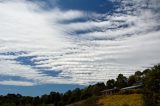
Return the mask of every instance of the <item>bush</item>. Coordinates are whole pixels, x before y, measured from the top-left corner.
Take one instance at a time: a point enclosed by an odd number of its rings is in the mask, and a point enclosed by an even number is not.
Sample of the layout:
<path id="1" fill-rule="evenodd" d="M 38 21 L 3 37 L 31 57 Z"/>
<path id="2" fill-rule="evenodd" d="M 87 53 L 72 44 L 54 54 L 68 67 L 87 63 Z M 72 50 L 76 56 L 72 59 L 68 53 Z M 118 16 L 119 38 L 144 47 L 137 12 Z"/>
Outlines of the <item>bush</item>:
<path id="1" fill-rule="evenodd" d="M 146 75 L 144 79 L 144 102 L 145 104 L 143 105 L 148 106 L 160 106 L 160 101 L 159 103 L 160 99 L 160 64 L 158 65 L 157 65 L 150 69 L 150 70 Z"/>
<path id="2" fill-rule="evenodd" d="M 85 102 L 86 106 L 98 106 L 97 103 L 98 98 L 96 96 L 92 96 L 94 97 L 88 98 Z"/>

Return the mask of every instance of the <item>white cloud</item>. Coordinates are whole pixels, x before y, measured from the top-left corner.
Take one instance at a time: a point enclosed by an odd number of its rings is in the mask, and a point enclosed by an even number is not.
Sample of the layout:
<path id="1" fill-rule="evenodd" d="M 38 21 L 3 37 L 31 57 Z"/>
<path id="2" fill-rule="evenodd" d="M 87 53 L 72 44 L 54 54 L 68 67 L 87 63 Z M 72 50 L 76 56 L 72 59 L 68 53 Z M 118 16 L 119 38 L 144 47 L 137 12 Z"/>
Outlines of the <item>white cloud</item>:
<path id="1" fill-rule="evenodd" d="M 67 46 L 67 42 L 70 40 L 65 39 L 65 37 L 60 36 L 63 35 L 63 32 L 58 30 L 55 24 L 54 27 L 51 22 L 50 22 L 48 18 L 51 18 L 47 15 L 49 14 L 44 14 L 40 12 L 36 12 L 34 11 L 35 7 L 35 5 L 31 5 L 24 2 L 8 2 L 6 3 L 1 3 L 0 6 L 0 10 L 1 16 L 0 18 L 1 22 L 1 26 L 0 30 L 1 34 L 1 40 L 5 41 L 4 42 L 3 45 L 6 45 L 2 47 L 6 49 L 4 50 L 11 49 L 12 52 L 16 47 L 16 49 L 21 50 L 25 49 L 25 52 L 28 48 L 28 51 L 36 49 L 45 48 L 49 48 L 47 47 L 51 46 L 53 47 L 49 49 L 57 49 L 62 48 Z M 11 45 L 14 43 L 15 46 Z M 66 42 L 65 44 L 61 42 Z M 54 39 L 54 42 L 51 40 Z M 38 8 L 36 5 L 36 9 Z M 3 51 L 3 50 L 4 49 L 0 50 Z"/>
<path id="2" fill-rule="evenodd" d="M 46 12 L 40 8 L 37 4 L 31 2 L 21 1 L 10 1 L 0 3 L 0 54 L 0 74 L 6 76 L 18 76 L 30 81 L 11 81 L 13 80 L 2 81 L 0 84 L 5 85 L 15 85 L 32 86 L 38 84 L 50 84 L 54 83 L 63 84 L 87 84 L 100 81 L 106 81 L 107 79 L 114 78 L 120 73 L 127 75 L 134 73 L 136 71 L 160 62 L 160 51 L 158 45 L 160 45 L 160 31 L 155 29 L 159 26 L 159 13 L 156 13 L 150 9 L 142 9 L 136 0 L 128 1 L 123 0 L 123 6 L 111 15 L 107 14 L 102 14 L 102 17 L 105 17 L 104 20 L 88 21 L 84 22 L 71 22 L 68 24 L 63 24 L 63 21 L 73 20 L 75 19 L 87 17 L 85 12 L 74 10 L 63 11 L 57 8 Z M 25 65 L 14 59 L 21 57 L 33 56 L 30 60 L 36 64 L 34 65 Z M 52 76 L 44 73 L 49 69 L 60 73 L 56 76 Z M 101 15 L 94 13 L 90 13 L 94 18 L 101 17 Z M 76 31 L 83 31 L 86 33 L 77 35 L 73 33 Z M 131 2 L 134 4 L 131 8 L 126 5 Z M 16 56 L 9 54 L 9 52 L 17 52 Z M 125 13 L 120 12 L 125 10 Z M 21 53 L 22 50 L 25 53 Z M 39 70 L 43 68 L 43 71 Z M 99 29 L 98 31 L 94 29 Z"/>
<path id="3" fill-rule="evenodd" d="M 9 80 L 11 81 L 2 81 L 1 80 L 0 85 L 9 85 L 22 86 L 31 86 L 35 85 L 31 82 L 17 81 L 13 81 Z"/>
<path id="4" fill-rule="evenodd" d="M 49 12 L 51 16 L 52 20 L 57 21 L 62 21 L 66 20 L 64 21 L 71 20 L 84 17 L 85 15 L 85 13 L 81 11 L 75 10 L 73 10 L 63 11 L 57 8 L 53 9 L 55 10 L 49 11 Z"/>

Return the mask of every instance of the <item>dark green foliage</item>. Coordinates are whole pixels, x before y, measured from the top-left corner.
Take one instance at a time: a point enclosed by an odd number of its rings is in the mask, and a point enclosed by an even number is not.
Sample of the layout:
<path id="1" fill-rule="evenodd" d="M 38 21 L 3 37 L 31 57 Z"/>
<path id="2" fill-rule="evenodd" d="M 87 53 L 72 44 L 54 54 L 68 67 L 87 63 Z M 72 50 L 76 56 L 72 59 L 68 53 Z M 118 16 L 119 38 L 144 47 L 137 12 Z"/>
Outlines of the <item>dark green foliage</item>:
<path id="1" fill-rule="evenodd" d="M 149 69 L 145 69 L 142 73 L 142 75 L 146 76 L 146 74 L 148 74 L 151 70 Z"/>
<path id="2" fill-rule="evenodd" d="M 128 85 L 131 86 L 136 83 L 136 79 L 134 75 L 130 75 L 132 76 L 129 76 L 128 81 Z"/>
<path id="3" fill-rule="evenodd" d="M 116 87 L 120 89 L 120 88 L 127 87 L 128 80 L 127 79 L 124 75 L 123 77 L 123 74 L 119 74 L 117 78 L 116 85 Z"/>
<path id="4" fill-rule="evenodd" d="M 157 65 L 155 66 L 148 71 L 148 73 L 144 73 L 147 75 L 144 77 L 144 96 L 145 106 L 160 106 L 160 65 Z"/>
<path id="5" fill-rule="evenodd" d="M 69 104 L 82 100 L 89 98 L 93 96 L 97 96 L 100 95 L 100 91 L 104 90 L 106 88 L 104 83 L 98 83 L 94 85 L 91 85 L 83 89 L 81 89 L 77 88 L 71 91 L 72 90 L 70 90 L 63 94 L 56 92 L 52 92 L 48 95 L 42 95 L 40 98 L 39 96 L 35 97 L 22 96 L 18 94 L 17 95 L 13 94 L 9 94 L 5 96 L 0 96 L 0 106 L 64 106 L 68 104 Z M 91 103 L 93 99 L 87 99 L 89 100 L 87 101 Z"/>
<path id="6" fill-rule="evenodd" d="M 142 77 L 143 73 L 139 71 L 136 71 L 134 76 L 136 81 L 137 82 L 141 82 L 142 81 Z"/>
<path id="7" fill-rule="evenodd" d="M 140 71 L 136 71 L 135 74 L 135 76 L 139 76 L 139 78 L 142 74 L 142 72 Z"/>
<path id="8" fill-rule="evenodd" d="M 104 90 L 106 87 L 104 83 L 98 83 L 94 85 L 93 86 L 91 91 L 93 91 L 91 93 L 95 95 L 100 95 L 100 91 Z"/>
<path id="9" fill-rule="evenodd" d="M 108 80 L 106 84 L 107 88 L 110 89 L 114 88 L 116 84 L 116 81 L 113 79 L 109 80 Z"/>

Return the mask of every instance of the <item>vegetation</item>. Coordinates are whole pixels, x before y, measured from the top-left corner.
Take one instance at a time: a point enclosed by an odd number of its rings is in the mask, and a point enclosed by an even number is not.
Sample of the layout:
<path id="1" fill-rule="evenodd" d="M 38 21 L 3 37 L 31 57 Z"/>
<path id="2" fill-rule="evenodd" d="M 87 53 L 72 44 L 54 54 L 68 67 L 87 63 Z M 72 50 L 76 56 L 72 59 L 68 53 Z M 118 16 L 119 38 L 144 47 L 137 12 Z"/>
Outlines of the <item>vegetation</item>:
<path id="1" fill-rule="evenodd" d="M 93 96 L 89 98 L 88 99 L 77 102 L 72 104 L 66 106 L 99 106 L 98 101 L 100 98 L 96 96 Z"/>
<path id="2" fill-rule="evenodd" d="M 144 81 L 144 100 L 145 106 L 160 106 L 160 65 L 155 65 L 157 66 L 152 67 L 154 68 L 148 69 L 144 71 L 145 75 L 143 81 L 144 79 L 143 83 Z"/>
<path id="3" fill-rule="evenodd" d="M 116 95 L 106 96 L 99 100 L 98 102 L 99 106 L 143 106 L 143 103 L 142 94 L 131 94 L 129 95 Z"/>
<path id="4" fill-rule="evenodd" d="M 140 105 L 142 103 L 141 94 L 143 93 L 144 106 L 160 106 L 160 64 L 148 69 L 147 69 L 142 72 L 138 71 L 133 75 L 129 76 L 128 78 L 123 75 L 124 74 L 119 74 L 116 80 L 112 79 L 108 80 L 105 85 L 104 83 L 98 83 L 94 85 L 90 85 L 86 88 L 82 89 L 77 88 L 71 91 L 72 90 L 70 90 L 63 94 L 62 93 L 54 92 L 49 93 L 51 94 L 45 95 L 47 94 L 40 96 L 42 97 L 36 96 L 38 97 L 23 96 L 19 94 L 9 94 L 5 96 L 0 96 L 0 106 L 65 106 L 79 101 L 83 101 L 79 103 L 83 103 L 87 106 L 94 106 L 98 105 L 97 102 L 99 97 L 97 96 L 101 96 L 101 92 L 105 89 L 119 88 L 120 89 L 124 87 L 126 87 L 143 83 L 144 87 L 144 89 L 136 90 L 130 90 L 123 92 L 119 92 L 118 94 L 120 95 L 114 95 L 110 97 L 115 101 L 120 100 L 119 102 L 121 102 L 122 106 L 132 106 L 132 102 L 136 102 L 136 99 Z M 111 104 L 112 100 L 108 97 L 107 97 L 100 101 L 100 103 L 106 104 L 110 101 Z M 129 98 L 133 99 L 133 101 L 130 101 L 130 104 L 123 102 L 122 103 L 123 99 L 128 101 Z M 124 94 L 130 94 L 125 96 Z M 114 103 L 113 106 L 115 106 Z M 138 106 L 137 103 L 136 106 Z M 113 105 L 108 105 L 111 106 Z"/>

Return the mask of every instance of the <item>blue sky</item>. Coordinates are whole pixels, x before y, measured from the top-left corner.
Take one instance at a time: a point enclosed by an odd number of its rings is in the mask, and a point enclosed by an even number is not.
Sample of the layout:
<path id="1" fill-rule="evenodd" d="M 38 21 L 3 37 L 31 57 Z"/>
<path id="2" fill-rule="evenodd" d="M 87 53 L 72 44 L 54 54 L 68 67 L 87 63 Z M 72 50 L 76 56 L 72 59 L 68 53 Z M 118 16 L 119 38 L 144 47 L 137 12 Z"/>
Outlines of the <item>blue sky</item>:
<path id="1" fill-rule="evenodd" d="M 7 85 L 1 86 L 1 90 L 0 91 L 1 95 L 4 94 L 2 95 L 7 95 L 8 93 L 19 94 L 27 95 L 28 97 L 28 95 L 31 96 L 40 96 L 46 94 L 50 94 L 48 93 L 55 91 L 53 92 L 58 92 L 63 93 L 69 90 L 72 90 L 76 88 L 84 88 L 84 86 L 76 85 L 68 84 L 70 85 L 66 84 L 59 84 L 61 85 L 55 84 L 48 84 L 46 85 L 27 86 L 15 86 L 11 85 L 5 86 Z"/>
<path id="2" fill-rule="evenodd" d="M 160 24 L 159 20 L 160 16 L 160 4 L 158 0 L 112 0 L 37 0 L 0 0 L 0 76 L 0 94 L 15 93 L 20 93 L 24 95 L 31 95 L 33 96 L 40 95 L 54 91 L 64 92 L 70 89 L 78 87 L 82 88 L 90 84 L 93 84 L 97 82 L 105 82 L 109 79 L 114 78 L 120 73 L 121 73 L 127 76 L 132 74 L 138 70 L 142 70 L 147 67 L 150 67 L 160 62 L 160 50 L 158 45 L 160 45 Z"/>

